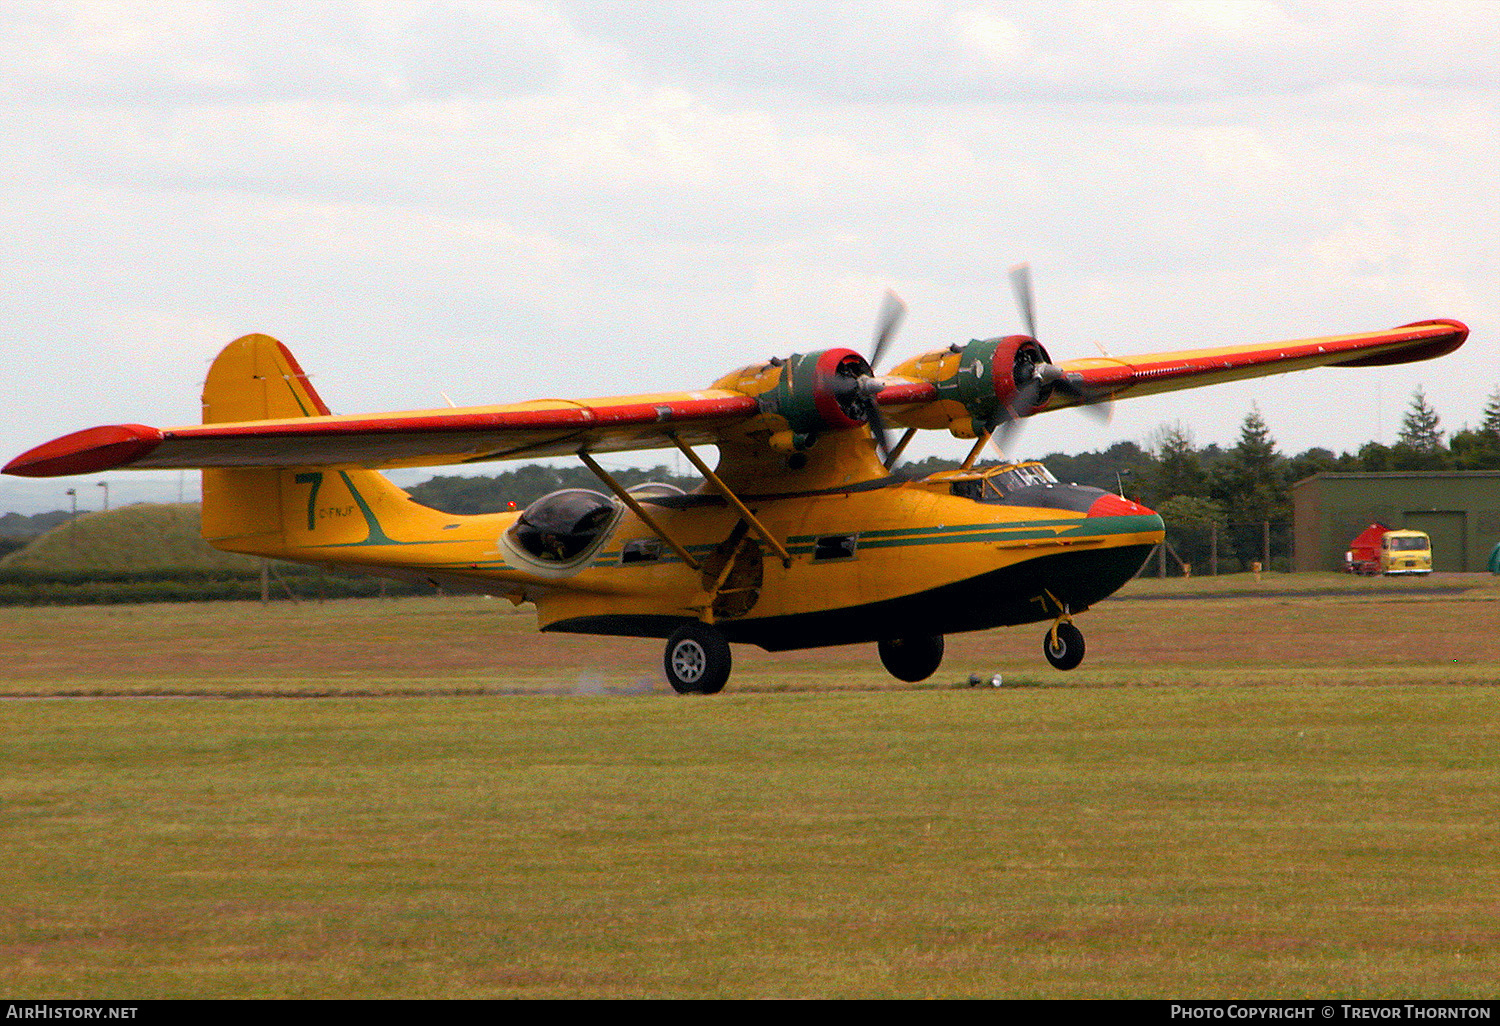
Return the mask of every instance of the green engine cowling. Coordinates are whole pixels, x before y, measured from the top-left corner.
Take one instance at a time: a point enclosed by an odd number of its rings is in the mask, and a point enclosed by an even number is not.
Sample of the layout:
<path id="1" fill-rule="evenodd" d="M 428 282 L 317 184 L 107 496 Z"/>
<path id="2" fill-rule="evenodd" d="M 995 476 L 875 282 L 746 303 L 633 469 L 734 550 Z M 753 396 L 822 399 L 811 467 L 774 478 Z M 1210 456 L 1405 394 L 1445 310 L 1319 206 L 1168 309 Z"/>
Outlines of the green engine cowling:
<path id="1" fill-rule="evenodd" d="M 938 403 L 933 404 L 954 434 L 972 438 L 994 429 L 1002 421 L 1027 416 L 1050 398 L 1054 382 L 1041 377 L 1041 368 L 1051 363 L 1046 350 L 1033 339 L 1022 334 L 970 342 L 921 355 L 895 368 L 891 375 L 928 381 L 936 387 Z M 928 417 L 919 426 L 943 426 Z"/>
<path id="2" fill-rule="evenodd" d="M 739 369 L 714 384 L 756 397 L 762 413 L 773 418 L 778 425 L 784 422 L 784 429 L 773 432 L 770 444 L 783 450 L 802 450 L 810 447 L 824 431 L 860 428 L 870 420 L 872 399 L 867 383 L 874 380 L 868 360 L 857 352 L 843 347 L 794 355 Z"/>

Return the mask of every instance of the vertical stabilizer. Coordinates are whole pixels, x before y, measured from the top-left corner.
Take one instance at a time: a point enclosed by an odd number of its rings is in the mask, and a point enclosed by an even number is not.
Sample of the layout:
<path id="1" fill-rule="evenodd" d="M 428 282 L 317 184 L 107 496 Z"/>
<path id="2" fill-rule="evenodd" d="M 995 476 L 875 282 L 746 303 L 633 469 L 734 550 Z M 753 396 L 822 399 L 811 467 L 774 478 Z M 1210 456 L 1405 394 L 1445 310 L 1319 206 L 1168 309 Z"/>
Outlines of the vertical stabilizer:
<path id="1" fill-rule="evenodd" d="M 292 355 L 280 342 L 266 335 L 251 334 L 231 342 L 214 361 L 206 378 L 202 397 L 204 424 L 328 415 L 330 411 L 310 383 L 305 373 Z"/>
<path id="2" fill-rule="evenodd" d="M 203 470 L 203 536 L 211 545 L 231 551 L 288 558 L 307 558 L 307 549 L 322 546 L 375 546 L 391 543 L 382 524 L 418 507 L 402 491 L 377 472 L 357 467 L 284 467 Z M 330 412 L 291 353 L 277 339 L 251 334 L 230 343 L 216 358 L 207 375 L 202 396 L 204 424 L 321 416 Z"/>

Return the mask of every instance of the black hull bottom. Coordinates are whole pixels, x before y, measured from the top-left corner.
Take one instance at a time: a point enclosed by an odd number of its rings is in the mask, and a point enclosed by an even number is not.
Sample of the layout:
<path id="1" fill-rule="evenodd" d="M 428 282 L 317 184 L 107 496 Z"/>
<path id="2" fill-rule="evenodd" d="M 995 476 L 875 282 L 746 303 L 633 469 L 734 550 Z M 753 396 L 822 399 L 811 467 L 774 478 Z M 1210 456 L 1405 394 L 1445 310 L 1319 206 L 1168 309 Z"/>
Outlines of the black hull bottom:
<path id="1" fill-rule="evenodd" d="M 1139 545 L 1046 555 L 945 586 L 894 599 L 820 612 L 722 621 L 715 624 L 728 640 L 778 651 L 875 641 L 893 637 L 948 634 L 1053 620 L 1063 611 L 1058 604 L 1077 614 L 1118 590 L 1138 572 L 1153 547 Z M 616 614 L 573 618 L 550 624 L 544 631 L 640 637 L 666 638 L 691 618 L 655 615 Z"/>

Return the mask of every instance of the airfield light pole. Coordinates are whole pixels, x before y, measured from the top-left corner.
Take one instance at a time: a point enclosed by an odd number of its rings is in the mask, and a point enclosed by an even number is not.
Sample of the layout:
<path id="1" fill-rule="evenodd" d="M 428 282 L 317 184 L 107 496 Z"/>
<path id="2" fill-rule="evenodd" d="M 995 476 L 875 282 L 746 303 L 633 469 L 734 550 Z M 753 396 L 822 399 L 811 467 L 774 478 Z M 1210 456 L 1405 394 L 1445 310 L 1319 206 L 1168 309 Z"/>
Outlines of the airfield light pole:
<path id="1" fill-rule="evenodd" d="M 102 481 L 97 484 L 103 491 L 103 511 L 107 512 L 109 509 L 109 486 L 107 482 Z"/>
<path id="2" fill-rule="evenodd" d="M 77 496 L 76 489 L 68 488 L 66 494 L 70 497 L 71 509 L 68 529 L 69 547 L 76 550 L 76 528 L 77 506 Z"/>

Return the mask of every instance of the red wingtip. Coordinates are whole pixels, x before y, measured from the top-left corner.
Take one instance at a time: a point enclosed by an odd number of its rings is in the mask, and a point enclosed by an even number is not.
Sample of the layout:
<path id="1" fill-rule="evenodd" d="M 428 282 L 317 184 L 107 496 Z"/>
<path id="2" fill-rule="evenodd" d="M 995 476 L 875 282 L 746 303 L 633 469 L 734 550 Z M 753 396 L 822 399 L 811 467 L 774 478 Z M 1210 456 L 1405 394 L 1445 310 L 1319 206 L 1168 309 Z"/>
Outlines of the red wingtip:
<path id="1" fill-rule="evenodd" d="M 94 473 L 128 465 L 152 452 L 164 437 L 158 429 L 137 424 L 96 427 L 73 433 L 46 443 L 16 457 L 2 469 L 5 474 L 30 477 L 50 477 Z"/>
<path id="2" fill-rule="evenodd" d="M 1463 322 L 1451 319 L 1434 319 L 1410 323 L 1392 331 L 1401 332 L 1414 329 L 1410 345 L 1402 349 L 1373 356 L 1360 357 L 1331 364 L 1333 366 L 1360 367 L 1388 366 L 1433 359 L 1455 351 L 1467 340 L 1469 329 Z"/>

